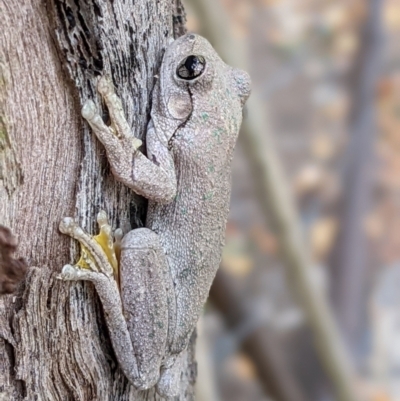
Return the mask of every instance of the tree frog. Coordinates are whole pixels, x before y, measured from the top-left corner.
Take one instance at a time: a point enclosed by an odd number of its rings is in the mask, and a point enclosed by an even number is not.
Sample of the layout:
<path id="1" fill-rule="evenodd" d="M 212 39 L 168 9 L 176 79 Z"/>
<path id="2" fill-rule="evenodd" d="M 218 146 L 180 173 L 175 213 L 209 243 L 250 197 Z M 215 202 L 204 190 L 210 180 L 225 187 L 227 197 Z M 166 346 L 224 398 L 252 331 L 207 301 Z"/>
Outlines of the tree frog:
<path id="1" fill-rule="evenodd" d="M 149 200 L 145 227 L 134 229 L 123 236 L 119 230 L 113 235 L 104 212 L 98 214 L 100 234 L 95 237 L 88 236 L 71 218 L 64 218 L 60 224 L 60 231 L 81 242 L 82 253 L 80 261 L 75 265 L 65 265 L 59 278 L 63 280 L 88 280 L 94 284 L 102 304 L 115 355 L 126 377 L 137 389 L 147 389 L 154 386 L 162 397 L 171 397 L 178 393 L 182 357 L 203 307 L 220 262 L 231 191 L 231 161 L 242 118 L 242 109 L 250 93 L 250 80 L 248 74 L 225 64 L 207 40 L 195 34 L 186 34 L 170 44 L 165 51 L 158 79 L 153 91 L 151 115 L 146 134 L 146 153 L 142 151 L 141 141 L 133 136 L 124 114 L 121 101 L 117 96 L 109 79 L 101 77 L 98 82 L 98 90 L 109 110 L 111 127 L 104 123 L 93 102 L 89 100 L 83 105 L 82 114 L 104 147 L 115 178 Z"/>

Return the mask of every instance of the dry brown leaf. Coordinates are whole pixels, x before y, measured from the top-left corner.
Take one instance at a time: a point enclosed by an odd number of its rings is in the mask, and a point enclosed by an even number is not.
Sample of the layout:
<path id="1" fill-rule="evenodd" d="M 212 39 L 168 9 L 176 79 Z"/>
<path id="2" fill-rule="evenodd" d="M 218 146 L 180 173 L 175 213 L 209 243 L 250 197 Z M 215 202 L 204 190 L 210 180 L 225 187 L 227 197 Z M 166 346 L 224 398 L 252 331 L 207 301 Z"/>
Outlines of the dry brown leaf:
<path id="1" fill-rule="evenodd" d="M 387 1 L 385 2 L 384 11 L 384 23 L 387 28 L 395 31 L 400 30 L 400 4 L 398 0 L 390 0 L 392 1 Z"/>
<path id="2" fill-rule="evenodd" d="M 371 401 L 394 401 L 387 393 L 385 390 L 380 390 L 373 394 Z"/>
<path id="3" fill-rule="evenodd" d="M 239 353 L 229 359 L 228 363 L 229 365 L 229 369 L 236 375 L 244 379 L 249 380 L 253 380 L 256 376 L 256 370 L 254 365 L 251 359 L 244 354 Z"/>
<path id="4" fill-rule="evenodd" d="M 382 215 L 378 212 L 374 212 L 367 216 L 365 223 L 365 229 L 368 237 L 373 240 L 377 240 L 382 237 L 385 231 L 385 222 Z"/>
<path id="5" fill-rule="evenodd" d="M 335 155 L 336 147 L 333 142 L 332 138 L 325 134 L 318 134 L 312 139 L 311 144 L 311 155 L 317 159 L 322 161 L 326 161 L 331 160 L 334 155 Z"/>
<path id="6" fill-rule="evenodd" d="M 228 254 L 224 251 L 223 254 L 221 267 L 226 271 L 234 276 L 238 277 L 242 277 L 247 276 L 253 267 L 253 260 L 249 257 L 245 255 L 241 255 L 237 254 L 236 255 Z"/>
<path id="7" fill-rule="evenodd" d="M 324 258 L 332 248 L 336 235 L 338 227 L 338 224 L 336 219 L 332 217 L 323 217 L 315 222 L 310 229 L 310 244 L 313 255 L 316 260 L 320 260 Z"/>
<path id="8" fill-rule="evenodd" d="M 271 232 L 265 229 L 264 227 L 258 225 L 251 228 L 251 238 L 256 242 L 258 249 L 262 252 L 273 255 L 276 255 L 279 246 L 278 241 L 275 235 Z"/>
<path id="9" fill-rule="evenodd" d="M 379 99 L 385 99 L 393 95 L 394 87 L 393 80 L 389 77 L 382 77 L 379 81 L 377 87 L 377 92 Z"/>
<path id="10" fill-rule="evenodd" d="M 351 31 L 345 31 L 335 36 L 334 40 L 333 49 L 337 57 L 345 57 L 347 58 L 353 56 L 359 46 L 359 39 L 355 32 Z"/>
<path id="11" fill-rule="evenodd" d="M 334 3 L 326 9 L 324 13 L 323 18 L 325 22 L 332 30 L 336 30 L 341 29 L 348 24 L 350 18 L 349 7 L 342 3 Z"/>
<path id="12" fill-rule="evenodd" d="M 295 193 L 299 196 L 301 196 L 314 191 L 319 188 L 324 178 L 324 172 L 318 164 L 314 163 L 311 163 L 304 166 L 295 177 L 294 180 L 293 185 Z"/>
<path id="13" fill-rule="evenodd" d="M 230 223 L 227 225 L 226 236 L 226 244 L 223 250 L 222 261 L 222 268 L 234 276 L 242 277 L 247 275 L 253 269 L 253 261 L 246 251 L 247 245 L 247 238 L 238 230 L 234 224 Z"/>

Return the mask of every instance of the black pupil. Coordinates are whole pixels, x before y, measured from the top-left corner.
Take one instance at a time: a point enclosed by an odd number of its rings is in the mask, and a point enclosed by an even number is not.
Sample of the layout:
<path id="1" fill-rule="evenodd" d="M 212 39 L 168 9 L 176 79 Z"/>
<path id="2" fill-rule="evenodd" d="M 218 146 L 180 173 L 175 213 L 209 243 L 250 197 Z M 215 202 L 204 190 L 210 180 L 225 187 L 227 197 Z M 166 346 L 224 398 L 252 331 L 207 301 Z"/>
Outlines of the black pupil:
<path id="1" fill-rule="evenodd" d="M 191 80 L 201 75 L 205 68 L 205 60 L 203 56 L 190 55 L 185 59 L 181 62 L 177 70 L 177 75 L 181 78 L 187 80 Z"/>
<path id="2" fill-rule="evenodd" d="M 198 71 L 202 67 L 199 60 L 197 56 L 194 56 L 192 55 L 188 57 L 187 58 L 185 62 L 185 66 L 189 73 L 193 75 L 194 75 L 196 71 Z"/>

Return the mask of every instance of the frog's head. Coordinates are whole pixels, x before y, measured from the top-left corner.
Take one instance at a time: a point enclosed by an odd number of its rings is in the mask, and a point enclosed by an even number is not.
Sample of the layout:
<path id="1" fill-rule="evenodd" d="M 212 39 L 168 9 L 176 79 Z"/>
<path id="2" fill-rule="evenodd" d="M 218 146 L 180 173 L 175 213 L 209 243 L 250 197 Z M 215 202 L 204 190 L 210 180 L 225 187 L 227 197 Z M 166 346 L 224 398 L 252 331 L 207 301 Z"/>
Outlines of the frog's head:
<path id="1" fill-rule="evenodd" d="M 165 52 L 161 68 L 159 86 L 157 96 L 158 110 L 164 117 L 176 122 L 177 126 L 188 119 L 196 105 L 196 100 L 211 103 L 211 98 L 220 99 L 221 103 L 229 101 L 235 109 L 243 106 L 250 93 L 250 78 L 246 72 L 231 67 L 225 64 L 207 40 L 198 35 L 190 33 L 183 36 L 172 42 Z M 230 93 L 228 100 L 226 93 Z"/>

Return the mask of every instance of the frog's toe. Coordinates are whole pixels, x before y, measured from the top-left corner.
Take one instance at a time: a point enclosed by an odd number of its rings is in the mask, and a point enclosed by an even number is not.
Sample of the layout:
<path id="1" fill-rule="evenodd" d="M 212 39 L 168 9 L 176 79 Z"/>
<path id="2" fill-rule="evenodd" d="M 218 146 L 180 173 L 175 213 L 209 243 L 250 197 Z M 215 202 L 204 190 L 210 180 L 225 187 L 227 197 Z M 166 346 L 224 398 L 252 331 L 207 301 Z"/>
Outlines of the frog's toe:
<path id="1" fill-rule="evenodd" d="M 104 97 L 115 94 L 114 93 L 114 87 L 110 79 L 106 76 L 102 76 L 99 80 L 97 85 L 97 89 L 100 94 Z"/>
<path id="2" fill-rule="evenodd" d="M 94 102 L 91 100 L 87 100 L 84 104 L 81 110 L 81 113 L 82 117 L 89 121 L 93 120 L 96 115 L 98 114 L 97 109 Z"/>
<path id="3" fill-rule="evenodd" d="M 89 270 L 82 269 L 77 266 L 73 266 L 68 264 L 63 267 L 63 268 L 61 272 L 57 277 L 57 279 L 65 281 L 70 281 L 89 280 L 93 278 L 94 277 L 92 277 L 94 273 Z"/>
<path id="4" fill-rule="evenodd" d="M 71 234 L 76 225 L 71 217 L 66 217 L 62 219 L 59 225 L 59 229 L 61 233 L 66 234 L 71 236 Z"/>

